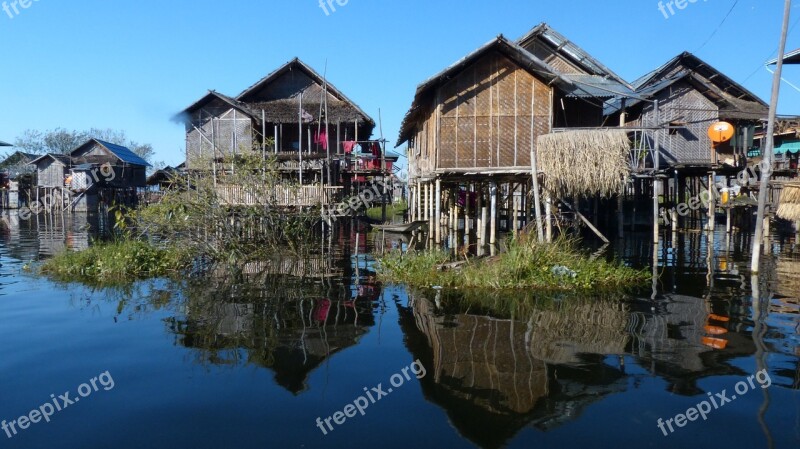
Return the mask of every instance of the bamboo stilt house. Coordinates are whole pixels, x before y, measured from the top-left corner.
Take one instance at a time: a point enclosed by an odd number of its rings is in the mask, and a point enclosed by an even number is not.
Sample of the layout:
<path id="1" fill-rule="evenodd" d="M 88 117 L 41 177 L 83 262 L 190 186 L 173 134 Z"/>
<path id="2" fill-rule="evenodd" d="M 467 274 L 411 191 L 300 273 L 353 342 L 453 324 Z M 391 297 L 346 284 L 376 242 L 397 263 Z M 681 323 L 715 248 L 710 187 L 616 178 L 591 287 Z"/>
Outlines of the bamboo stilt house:
<path id="1" fill-rule="evenodd" d="M 654 147 L 656 127 L 666 129 L 659 138 L 660 170 L 671 168 L 694 169 L 700 173 L 725 165 L 732 167 L 744 167 L 747 162 L 747 153 L 754 145 L 755 130 L 768 115 L 768 106 L 763 100 L 723 73 L 691 53 L 684 52 L 653 71 L 632 82 L 637 97 L 633 99 L 618 98 L 607 106 L 607 114 L 623 114 L 622 120 L 629 126 L 651 128 L 644 136 L 650 148 Z M 715 147 L 708 135 L 708 128 L 717 121 L 726 121 L 735 126 L 736 134 L 733 140 Z M 659 111 L 655 110 L 654 100 L 659 100 Z M 650 159 L 647 166 L 652 168 L 654 161 Z"/>
<path id="2" fill-rule="evenodd" d="M 186 162 L 189 173 L 210 173 L 215 176 L 231 167 L 227 162 L 242 156 L 258 156 L 276 159 L 284 184 L 301 184 L 320 191 L 319 197 L 313 199 L 312 203 L 328 203 L 332 197 L 324 190 L 339 187 L 347 189 L 355 182 L 367 182 L 377 177 L 390 174 L 399 156 L 387 153 L 381 143 L 369 140 L 376 125 L 375 121 L 354 102 L 311 67 L 296 58 L 282 66 L 236 96 L 231 97 L 212 90 L 177 116 L 176 120 L 184 124 L 186 132 Z M 304 206 L 290 201 L 284 206 Z"/>

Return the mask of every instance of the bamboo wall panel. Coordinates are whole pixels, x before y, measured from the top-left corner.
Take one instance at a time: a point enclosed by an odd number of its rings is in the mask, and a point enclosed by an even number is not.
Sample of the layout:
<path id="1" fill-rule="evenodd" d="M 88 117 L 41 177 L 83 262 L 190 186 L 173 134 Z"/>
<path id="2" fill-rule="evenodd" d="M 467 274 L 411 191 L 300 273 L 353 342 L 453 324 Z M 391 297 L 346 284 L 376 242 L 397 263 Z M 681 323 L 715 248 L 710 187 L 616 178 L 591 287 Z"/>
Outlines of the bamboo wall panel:
<path id="1" fill-rule="evenodd" d="M 64 187 L 66 169 L 63 165 L 48 158 L 45 162 L 41 162 L 37 171 L 38 187 Z"/>
<path id="2" fill-rule="evenodd" d="M 719 119 L 718 107 L 688 83 L 678 83 L 662 93 L 659 97 L 660 103 L 660 119 L 656 120 L 653 104 L 646 107 L 643 116 L 643 123 L 649 126 L 653 126 L 658 122 L 684 126 L 684 128 L 670 131 L 662 131 L 660 143 L 662 158 L 662 164 L 708 165 L 712 163 L 712 144 L 707 133 L 708 127 Z M 650 131 L 648 137 L 650 145 L 654 145 L 654 132 Z"/>
<path id="3" fill-rule="evenodd" d="M 550 132 L 550 88 L 525 70 L 520 68 L 503 55 L 496 53 L 483 57 L 440 88 L 438 97 L 442 100 L 439 120 L 438 157 L 438 169 L 466 169 L 517 168 L 530 166 L 530 152 L 537 136 Z"/>

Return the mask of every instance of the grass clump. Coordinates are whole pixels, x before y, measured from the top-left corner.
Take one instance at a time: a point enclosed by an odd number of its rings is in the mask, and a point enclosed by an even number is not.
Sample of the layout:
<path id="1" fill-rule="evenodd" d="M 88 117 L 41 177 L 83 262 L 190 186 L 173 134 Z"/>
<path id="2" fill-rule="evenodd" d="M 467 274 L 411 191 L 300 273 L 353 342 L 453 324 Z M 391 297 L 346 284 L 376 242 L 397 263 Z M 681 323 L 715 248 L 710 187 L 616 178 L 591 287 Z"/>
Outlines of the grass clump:
<path id="1" fill-rule="evenodd" d="M 168 277 L 186 271 L 191 262 L 189 252 L 176 247 L 158 247 L 146 241 L 129 239 L 97 244 L 82 251 L 67 250 L 59 253 L 54 257 L 45 261 L 41 267 L 41 272 L 59 281 L 79 281 L 92 284 L 108 285 L 125 284 L 137 280 L 160 277 Z"/>
<path id="2" fill-rule="evenodd" d="M 404 201 L 393 203 L 386 205 L 386 216 L 388 220 L 395 216 L 403 213 L 408 210 L 408 204 Z M 373 220 L 382 220 L 382 208 L 383 207 L 379 206 L 368 209 L 366 213 L 367 217 Z"/>
<path id="3" fill-rule="evenodd" d="M 446 288 L 505 290 L 531 289 L 545 291 L 581 291 L 618 289 L 636 286 L 649 279 L 648 273 L 625 266 L 621 263 L 591 258 L 580 250 L 576 240 L 560 239 L 553 243 L 541 243 L 529 235 L 524 235 L 509 242 L 507 252 L 492 258 L 467 260 L 465 265 L 449 270 L 442 267 L 453 261 L 449 254 L 441 251 L 401 254 L 397 252 L 388 255 L 379 260 L 379 273 L 384 281 L 403 283 L 416 287 L 440 286 Z"/>

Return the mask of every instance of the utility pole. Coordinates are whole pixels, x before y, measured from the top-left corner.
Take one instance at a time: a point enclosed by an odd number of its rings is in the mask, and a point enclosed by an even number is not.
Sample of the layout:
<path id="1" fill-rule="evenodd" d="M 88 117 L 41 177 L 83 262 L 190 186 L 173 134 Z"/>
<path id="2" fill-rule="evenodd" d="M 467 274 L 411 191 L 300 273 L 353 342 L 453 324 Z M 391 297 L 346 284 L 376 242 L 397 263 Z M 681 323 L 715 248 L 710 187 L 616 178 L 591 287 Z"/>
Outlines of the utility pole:
<path id="1" fill-rule="evenodd" d="M 773 82 L 767 131 L 765 137 L 765 142 L 763 153 L 761 180 L 758 205 L 757 220 L 752 253 L 751 270 L 753 274 L 758 274 L 760 270 L 760 260 L 762 248 L 766 210 L 767 195 L 772 171 L 772 163 L 774 151 L 774 136 L 782 73 L 791 10 L 791 0 L 785 0 L 785 4 L 783 22 L 778 53 L 777 67 L 773 78 Z"/>

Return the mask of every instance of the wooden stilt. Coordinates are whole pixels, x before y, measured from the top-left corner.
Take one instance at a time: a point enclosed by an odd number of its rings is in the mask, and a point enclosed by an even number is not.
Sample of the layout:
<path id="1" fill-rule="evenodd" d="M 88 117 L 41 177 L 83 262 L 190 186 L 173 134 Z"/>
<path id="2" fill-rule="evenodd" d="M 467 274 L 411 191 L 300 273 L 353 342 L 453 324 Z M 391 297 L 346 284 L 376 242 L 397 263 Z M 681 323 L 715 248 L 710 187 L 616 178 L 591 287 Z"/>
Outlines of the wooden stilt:
<path id="1" fill-rule="evenodd" d="M 442 227 L 441 223 L 442 219 L 441 209 L 442 207 L 441 184 L 441 180 L 437 179 L 435 182 L 434 215 L 435 225 L 435 241 L 437 245 L 442 243 Z"/>
<path id="2" fill-rule="evenodd" d="M 490 214 L 489 239 L 490 251 L 493 256 L 496 252 L 497 222 L 497 195 L 498 187 L 496 182 L 491 182 L 490 187 Z"/>
<path id="3" fill-rule="evenodd" d="M 551 244 L 553 240 L 553 224 L 552 203 L 552 199 L 549 193 L 545 196 L 545 217 L 546 237 L 546 241 Z"/>

